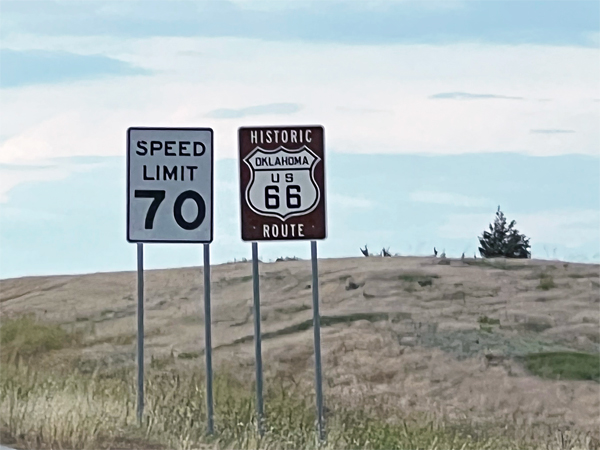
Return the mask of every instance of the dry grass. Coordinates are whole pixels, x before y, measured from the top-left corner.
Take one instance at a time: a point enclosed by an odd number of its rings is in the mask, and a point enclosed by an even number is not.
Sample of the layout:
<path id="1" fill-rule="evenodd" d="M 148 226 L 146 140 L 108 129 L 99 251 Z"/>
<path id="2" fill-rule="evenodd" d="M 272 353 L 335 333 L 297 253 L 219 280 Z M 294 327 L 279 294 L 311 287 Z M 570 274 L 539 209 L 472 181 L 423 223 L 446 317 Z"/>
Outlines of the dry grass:
<path id="1" fill-rule="evenodd" d="M 359 258 L 320 261 L 320 287 L 322 306 L 322 341 L 328 440 L 323 448 L 518 449 L 597 449 L 599 411 L 597 371 L 587 377 L 596 362 L 582 359 L 574 377 L 572 360 L 556 359 L 575 352 L 598 356 L 598 288 L 597 266 L 573 264 L 554 269 L 542 261 L 488 261 L 474 265 L 454 260 L 439 266 L 434 258 Z M 147 409 L 144 424 L 139 428 L 135 418 L 135 273 L 99 274 L 70 277 L 43 277 L 0 281 L 1 320 L 0 440 L 17 448 L 142 448 L 146 449 L 237 448 L 315 448 L 312 325 L 310 306 L 310 264 L 304 261 L 287 261 L 261 265 L 261 292 L 267 423 L 268 432 L 262 440 L 255 434 L 251 293 L 249 264 L 220 265 L 213 269 L 213 337 L 215 374 L 216 437 L 205 437 L 203 362 L 202 272 L 196 268 L 146 272 Z M 551 274 L 554 287 L 540 293 L 541 273 Z M 43 323 L 30 318 L 6 320 L 33 312 Z M 529 365 L 516 357 L 538 354 Z"/>
<path id="2" fill-rule="evenodd" d="M 317 448 L 312 396 L 290 384 L 268 379 L 265 395 L 266 432 L 263 438 L 257 436 L 254 397 L 251 384 L 238 380 L 229 374 L 219 374 L 215 379 L 215 437 L 208 437 L 205 432 L 206 414 L 203 376 L 185 370 L 149 371 L 146 386 L 146 412 L 142 427 L 137 426 L 135 412 L 135 372 L 125 370 L 109 373 L 96 372 L 88 377 L 74 372 L 70 375 L 45 373 L 23 364 L 19 367 L 3 365 L 0 386 L 0 411 L 3 434 L 11 441 L 6 443 L 28 448 L 85 449 L 115 448 L 174 449 L 214 448 L 223 449 L 302 449 Z M 515 434 L 511 437 L 503 436 L 487 428 L 467 423 L 452 422 L 423 418 L 406 418 L 381 414 L 377 404 L 363 404 L 361 409 L 349 409 L 330 404 L 327 416 L 328 442 L 319 448 L 402 449 L 406 448 L 433 449 L 597 449 L 591 438 L 582 435 L 572 436 L 567 432 L 556 435 L 564 441 L 568 438 L 568 446 L 560 445 L 553 433 L 534 440 Z"/>

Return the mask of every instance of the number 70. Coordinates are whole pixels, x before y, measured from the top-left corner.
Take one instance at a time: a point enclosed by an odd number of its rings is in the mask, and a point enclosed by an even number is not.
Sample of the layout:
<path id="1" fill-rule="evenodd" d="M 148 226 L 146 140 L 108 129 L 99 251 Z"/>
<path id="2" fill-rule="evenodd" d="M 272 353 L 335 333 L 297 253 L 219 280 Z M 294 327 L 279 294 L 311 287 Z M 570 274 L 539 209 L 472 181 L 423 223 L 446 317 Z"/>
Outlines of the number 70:
<path id="1" fill-rule="evenodd" d="M 203 198 L 198 192 L 191 190 L 187 190 L 178 195 L 174 203 L 173 211 L 174 219 L 180 227 L 186 230 L 193 230 L 199 227 L 205 219 L 206 213 L 206 206 Z M 152 198 L 153 200 L 148 209 L 145 220 L 145 229 L 153 229 L 154 221 L 157 212 L 161 203 L 165 200 L 166 194 L 166 190 L 135 190 L 134 193 L 135 198 Z M 185 219 L 182 214 L 182 209 L 184 202 L 189 199 L 195 201 L 197 208 L 197 214 L 195 219 L 190 222 Z"/>

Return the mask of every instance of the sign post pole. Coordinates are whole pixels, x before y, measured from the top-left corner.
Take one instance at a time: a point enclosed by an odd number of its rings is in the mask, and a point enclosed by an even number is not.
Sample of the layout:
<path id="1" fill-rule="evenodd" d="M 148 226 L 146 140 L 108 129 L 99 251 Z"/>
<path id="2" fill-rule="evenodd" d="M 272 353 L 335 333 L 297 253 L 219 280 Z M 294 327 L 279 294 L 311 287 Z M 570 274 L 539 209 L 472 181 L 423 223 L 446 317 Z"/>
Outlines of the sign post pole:
<path id="1" fill-rule="evenodd" d="M 127 226 L 126 237 L 128 242 L 137 243 L 138 255 L 138 302 L 137 351 L 138 381 L 137 414 L 138 422 L 142 424 L 144 404 L 144 306 L 143 243 L 204 243 L 205 336 L 208 433 L 213 434 L 213 411 L 210 294 L 210 260 L 209 245 L 213 239 L 214 157 L 213 130 L 209 128 L 130 127 L 127 131 Z"/>
<path id="2" fill-rule="evenodd" d="M 137 286 L 138 294 L 137 317 L 137 366 L 138 371 L 137 382 L 137 419 L 140 426 L 142 423 L 144 404 L 144 280 L 143 257 L 143 243 L 137 243 Z"/>
<path id="3" fill-rule="evenodd" d="M 260 322 L 261 318 L 260 309 L 259 271 L 258 264 L 258 246 L 257 242 L 252 242 L 252 273 L 253 277 L 254 323 L 255 350 L 256 370 L 257 420 L 258 432 L 261 437 L 263 434 L 263 378 L 261 345 L 261 331 Z"/>
<path id="4" fill-rule="evenodd" d="M 283 126 L 240 127 L 238 131 L 239 147 L 239 169 L 242 241 L 252 242 L 257 395 L 257 407 L 259 419 L 259 431 L 262 435 L 261 425 L 263 401 L 262 396 L 262 367 L 261 350 L 258 259 L 257 250 L 258 241 L 279 241 L 300 240 L 311 241 L 312 264 L 315 367 L 318 425 L 319 438 L 323 442 L 325 433 L 324 427 L 321 367 L 320 322 L 318 298 L 318 277 L 316 240 L 325 239 L 327 234 L 326 219 L 326 203 L 324 129 L 322 126 Z"/>
<path id="5" fill-rule="evenodd" d="M 205 346 L 206 368 L 206 390 L 207 412 L 207 428 L 208 434 L 214 434 L 213 389 L 212 354 L 211 331 L 211 297 L 210 274 L 210 243 L 203 244 L 204 250 L 204 297 L 205 319 Z"/>
<path id="6" fill-rule="evenodd" d="M 318 423 L 319 438 L 322 442 L 325 438 L 323 410 L 322 375 L 321 353 L 320 332 L 319 294 L 318 291 L 318 283 L 317 242 L 311 240 L 312 283 L 313 307 L 314 352 L 315 354 L 315 372 L 316 394 L 316 400 Z"/>

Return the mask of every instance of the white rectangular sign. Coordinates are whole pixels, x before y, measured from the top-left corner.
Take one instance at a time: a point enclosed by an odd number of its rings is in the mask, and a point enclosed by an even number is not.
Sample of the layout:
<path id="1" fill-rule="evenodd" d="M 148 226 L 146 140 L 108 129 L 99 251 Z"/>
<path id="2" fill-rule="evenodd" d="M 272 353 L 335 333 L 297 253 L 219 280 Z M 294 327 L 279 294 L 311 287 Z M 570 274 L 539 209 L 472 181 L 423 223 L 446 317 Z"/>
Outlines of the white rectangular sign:
<path id="1" fill-rule="evenodd" d="M 213 239 L 213 130 L 209 128 L 153 128 L 131 127 L 127 133 L 127 164 L 128 168 L 127 189 L 127 238 L 128 242 L 161 243 L 210 243 Z"/>

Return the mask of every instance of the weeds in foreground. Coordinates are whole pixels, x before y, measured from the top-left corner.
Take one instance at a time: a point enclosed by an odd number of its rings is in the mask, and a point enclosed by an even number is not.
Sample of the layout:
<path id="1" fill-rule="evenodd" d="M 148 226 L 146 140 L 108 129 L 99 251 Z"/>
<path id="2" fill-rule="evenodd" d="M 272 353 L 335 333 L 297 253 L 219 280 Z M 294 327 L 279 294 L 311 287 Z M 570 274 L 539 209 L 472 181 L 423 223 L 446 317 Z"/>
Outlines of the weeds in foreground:
<path id="1" fill-rule="evenodd" d="M 285 382 L 278 378 L 265 380 L 265 435 L 261 437 L 256 433 L 256 422 L 254 388 L 248 380 L 237 378 L 233 372 L 217 370 L 214 380 L 215 415 L 215 436 L 206 436 L 206 402 L 204 377 L 197 372 L 178 367 L 175 358 L 152 362 L 148 367 L 145 388 L 146 407 L 142 425 L 137 425 L 136 412 L 135 370 L 125 368 L 109 371 L 96 368 L 89 374 L 84 374 L 69 366 L 50 371 L 37 366 L 39 352 L 52 352 L 69 345 L 77 337 L 50 325 L 18 319 L 14 321 L 2 321 L 1 341 L 17 350 L 16 360 L 4 361 L 0 367 L 0 434 L 5 444 L 17 447 L 57 449 L 199 449 L 350 449 L 491 449 L 595 450 L 599 448 L 593 437 L 577 434 L 560 434 L 559 439 L 547 434 L 536 439 L 525 438 L 470 423 L 418 417 L 402 417 L 399 411 L 383 411 L 379 403 L 366 397 L 358 408 L 343 407 L 332 402 L 326 404 L 327 443 L 318 445 L 315 430 L 314 397 L 310 390 L 291 382 Z M 597 362 L 587 360 L 583 364 L 590 367 Z M 563 361 L 563 366 L 573 365 L 572 360 Z"/>
<path id="2" fill-rule="evenodd" d="M 268 380 L 265 396 L 266 433 L 263 437 L 257 436 L 253 386 L 226 374 L 217 374 L 214 380 L 216 433 L 213 438 L 206 435 L 205 383 L 202 376 L 188 371 L 149 371 L 145 389 L 146 401 L 145 416 L 141 427 L 137 425 L 135 411 L 135 373 L 126 369 L 103 375 L 97 371 L 91 377 L 75 373 L 69 376 L 41 373 L 30 367 L 2 366 L 0 388 L 0 422 L 4 436 L 12 437 L 12 444 L 39 448 L 98 449 L 102 448 L 187 449 L 201 448 L 230 449 L 317 449 L 313 396 L 290 384 Z M 445 423 L 439 420 L 408 419 L 379 412 L 376 404 L 364 404 L 361 409 L 348 409 L 329 404 L 326 418 L 328 437 L 324 449 L 354 448 L 367 449 L 538 449 L 593 449 L 593 442 L 585 436 L 572 440 L 573 445 L 569 447 L 552 446 L 546 442 L 543 446 L 494 433 L 470 424 Z"/>

